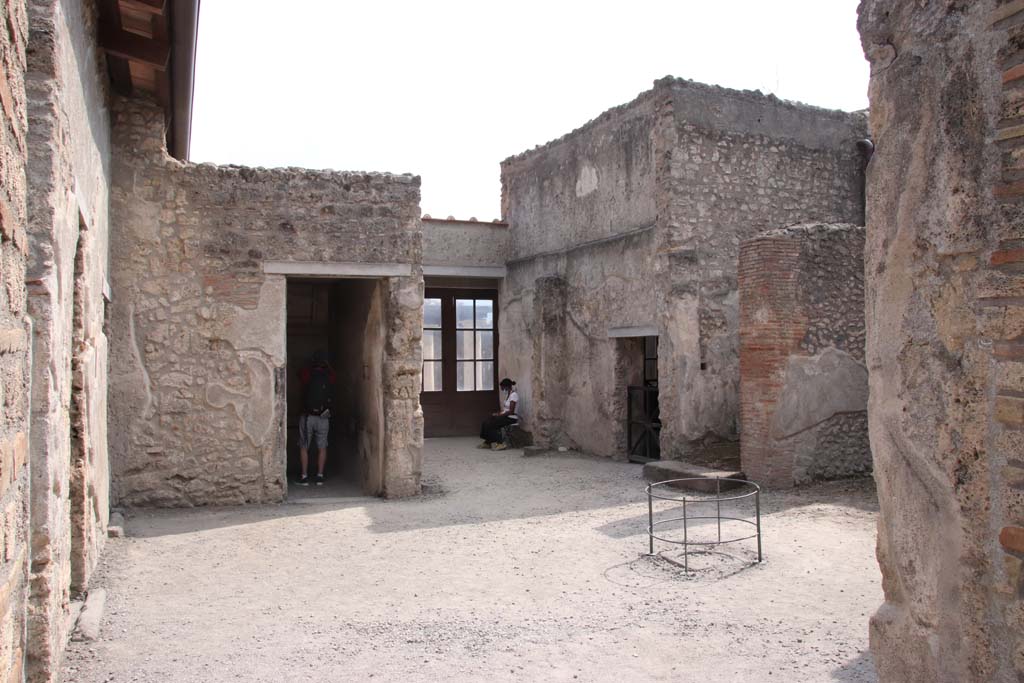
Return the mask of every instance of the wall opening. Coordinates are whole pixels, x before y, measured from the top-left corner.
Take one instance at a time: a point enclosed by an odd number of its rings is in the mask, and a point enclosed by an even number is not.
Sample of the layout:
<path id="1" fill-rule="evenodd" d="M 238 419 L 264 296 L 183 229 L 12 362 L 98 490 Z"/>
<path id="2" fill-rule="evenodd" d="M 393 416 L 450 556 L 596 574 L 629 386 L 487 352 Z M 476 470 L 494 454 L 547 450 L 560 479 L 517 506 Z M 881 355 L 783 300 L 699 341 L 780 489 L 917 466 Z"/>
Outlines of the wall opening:
<path id="1" fill-rule="evenodd" d="M 479 435 L 481 423 L 500 406 L 499 387 L 498 290 L 485 287 L 464 287 L 428 282 L 425 293 L 422 351 L 423 367 L 420 401 L 424 411 L 424 432 L 426 437 L 457 436 L 474 436 Z"/>
<path id="2" fill-rule="evenodd" d="M 661 426 L 658 390 L 658 336 L 624 337 L 615 339 L 615 399 L 613 407 L 617 426 L 616 437 L 619 450 L 624 453 L 631 462 L 645 462 L 660 459 L 660 434 Z"/>
<path id="3" fill-rule="evenodd" d="M 382 376 L 384 345 L 383 307 L 380 281 L 367 279 L 319 280 L 289 279 L 287 295 L 287 453 L 286 466 L 290 495 L 355 495 L 380 493 L 383 443 L 383 403 Z M 325 353 L 333 379 L 331 386 L 324 485 L 316 484 L 319 450 L 314 438 L 308 449 L 309 488 L 296 485 L 300 476 L 300 421 L 306 409 L 306 385 L 303 381 L 303 371 L 317 352 Z"/>
<path id="4" fill-rule="evenodd" d="M 86 317 L 86 293 L 87 289 L 85 259 L 87 233 L 85 223 L 80 215 L 79 222 L 79 235 L 73 267 L 71 370 L 70 425 L 69 507 L 71 544 L 70 567 L 71 576 L 70 588 L 73 595 L 79 595 L 84 591 L 88 572 L 86 542 L 91 515 L 90 500 L 96 497 L 89 495 L 87 471 L 90 463 L 87 383 L 85 355 L 87 340 Z"/>

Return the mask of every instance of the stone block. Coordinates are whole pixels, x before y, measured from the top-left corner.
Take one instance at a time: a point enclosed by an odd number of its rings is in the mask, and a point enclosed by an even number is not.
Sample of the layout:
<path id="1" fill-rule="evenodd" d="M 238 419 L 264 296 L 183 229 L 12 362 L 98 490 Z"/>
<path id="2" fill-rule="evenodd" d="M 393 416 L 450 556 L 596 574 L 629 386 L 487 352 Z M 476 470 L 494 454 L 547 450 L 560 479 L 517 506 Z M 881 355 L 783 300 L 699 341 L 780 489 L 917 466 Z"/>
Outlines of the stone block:
<path id="1" fill-rule="evenodd" d="M 1008 526 L 1002 528 L 999 535 L 999 542 L 1004 549 L 1012 552 L 1024 554 L 1024 528 L 1015 526 Z"/>
<path id="2" fill-rule="evenodd" d="M 722 479 L 739 480 L 746 480 L 745 474 L 740 471 L 715 470 L 698 465 L 681 461 L 654 461 L 645 464 L 643 468 L 643 475 L 646 480 L 656 482 L 683 479 L 687 481 L 670 484 L 669 487 L 707 493 L 713 493 L 719 490 L 724 491 L 735 489 L 745 485 L 740 481 L 721 481 Z"/>
<path id="3" fill-rule="evenodd" d="M 1020 398 L 1015 396 L 997 396 L 995 406 L 995 417 L 998 421 L 1011 428 L 1019 428 L 1024 427 L 1024 398 Z"/>

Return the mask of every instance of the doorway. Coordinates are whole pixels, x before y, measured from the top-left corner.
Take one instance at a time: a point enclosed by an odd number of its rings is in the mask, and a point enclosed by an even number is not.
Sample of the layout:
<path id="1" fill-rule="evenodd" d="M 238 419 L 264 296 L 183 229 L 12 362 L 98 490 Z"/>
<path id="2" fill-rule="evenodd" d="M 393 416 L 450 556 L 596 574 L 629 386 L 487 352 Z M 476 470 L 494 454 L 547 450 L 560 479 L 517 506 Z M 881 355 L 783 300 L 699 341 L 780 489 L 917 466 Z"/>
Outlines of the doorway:
<path id="1" fill-rule="evenodd" d="M 287 287 L 287 471 L 289 495 L 293 497 L 362 495 L 379 493 L 383 435 L 383 405 L 382 378 L 384 331 L 380 281 L 369 279 L 289 279 Z M 301 472 L 300 459 L 299 423 L 305 408 L 305 388 L 300 375 L 316 353 L 326 354 L 332 377 L 328 443 L 324 486 L 315 485 L 318 452 L 315 443 L 309 447 L 309 487 L 296 485 Z"/>
<path id="2" fill-rule="evenodd" d="M 653 336 L 623 339 L 623 352 L 632 357 L 632 361 L 624 364 L 630 371 L 631 376 L 626 379 L 626 434 L 628 459 L 632 462 L 644 463 L 660 459 L 660 435 L 661 425 L 658 386 L 658 336 Z"/>
<path id="3" fill-rule="evenodd" d="M 477 435 L 482 421 L 497 409 L 499 400 L 498 383 L 498 293 L 496 289 L 483 289 L 427 287 L 424 300 L 423 361 L 423 376 L 420 399 L 424 415 L 424 436 L 431 437 Z"/>

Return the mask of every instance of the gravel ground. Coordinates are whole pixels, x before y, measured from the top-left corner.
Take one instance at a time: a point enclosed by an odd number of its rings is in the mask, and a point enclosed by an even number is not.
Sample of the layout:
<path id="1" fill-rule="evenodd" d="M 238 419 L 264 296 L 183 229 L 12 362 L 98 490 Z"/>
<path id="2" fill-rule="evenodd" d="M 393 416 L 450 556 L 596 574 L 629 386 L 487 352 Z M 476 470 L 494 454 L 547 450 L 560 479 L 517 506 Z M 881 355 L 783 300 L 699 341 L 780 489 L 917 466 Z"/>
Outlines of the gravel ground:
<path id="1" fill-rule="evenodd" d="M 729 552 L 691 555 L 689 575 L 672 562 L 646 556 L 646 504 L 640 466 L 568 454 L 523 458 L 521 451 L 479 451 L 469 439 L 428 439 L 423 467 L 427 494 L 406 502 L 339 496 L 277 506 L 130 512 L 126 538 L 110 539 L 93 585 L 107 589 L 107 608 L 99 641 L 70 643 L 65 663 L 65 681 L 404 681 L 470 680 L 587 681 L 876 681 L 867 645 L 867 618 L 883 598 L 874 553 L 876 502 L 870 480 L 845 481 L 761 496 L 765 562 L 756 566 L 753 540 L 727 546 Z M 717 533 L 707 522 L 698 522 L 689 534 Z M 739 533 L 741 527 L 729 522 L 723 533 Z"/>

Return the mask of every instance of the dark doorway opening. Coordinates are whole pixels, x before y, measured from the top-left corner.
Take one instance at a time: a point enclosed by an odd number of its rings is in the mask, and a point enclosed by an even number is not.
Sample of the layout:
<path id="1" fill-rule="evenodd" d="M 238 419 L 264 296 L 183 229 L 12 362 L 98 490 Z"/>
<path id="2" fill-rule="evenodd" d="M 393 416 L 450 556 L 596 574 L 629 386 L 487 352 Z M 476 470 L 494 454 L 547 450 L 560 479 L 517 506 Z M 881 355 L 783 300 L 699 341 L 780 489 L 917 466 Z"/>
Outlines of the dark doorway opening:
<path id="1" fill-rule="evenodd" d="M 376 494 L 380 491 L 380 460 L 382 456 L 383 418 L 382 372 L 384 334 L 380 281 L 357 279 L 335 280 L 311 280 L 289 279 L 287 297 L 287 470 L 290 496 L 326 496 Z M 300 475 L 299 423 L 305 406 L 305 388 L 301 380 L 302 369 L 309 366 L 311 358 L 318 351 L 326 354 L 334 379 L 332 384 L 327 455 L 324 486 L 316 486 L 313 480 L 308 488 L 295 485 Z M 318 450 L 314 442 L 310 445 L 308 472 L 312 481 L 317 471 Z"/>
<path id="2" fill-rule="evenodd" d="M 498 291 L 493 289 L 427 287 L 424 298 L 423 373 L 421 399 L 424 415 L 424 435 L 428 437 L 478 435 L 482 421 L 498 409 Z"/>
<path id="3" fill-rule="evenodd" d="M 641 364 L 641 383 L 627 386 L 627 435 L 628 455 L 629 461 L 642 463 L 660 459 L 660 434 L 661 426 L 658 387 L 658 336 L 649 336 L 637 339 L 633 347 L 633 353 L 638 353 L 637 361 Z"/>

